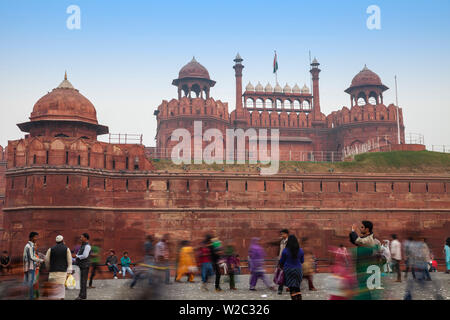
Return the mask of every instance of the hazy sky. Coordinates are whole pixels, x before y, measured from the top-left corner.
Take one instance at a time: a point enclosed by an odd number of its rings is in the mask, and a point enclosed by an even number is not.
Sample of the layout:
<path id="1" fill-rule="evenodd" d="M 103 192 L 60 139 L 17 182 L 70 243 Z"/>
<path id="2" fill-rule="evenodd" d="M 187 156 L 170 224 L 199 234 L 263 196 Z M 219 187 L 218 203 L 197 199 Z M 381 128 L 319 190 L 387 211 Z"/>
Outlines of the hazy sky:
<path id="1" fill-rule="evenodd" d="M 194 57 L 209 70 L 210 77 L 218 82 L 211 90 L 212 97 L 229 103 L 230 112 L 235 108 L 233 59 L 238 51 L 244 60 L 243 83 L 250 81 L 255 85 L 259 80 L 264 86 L 269 80 L 274 87 L 274 76 L 272 72 L 273 52 L 277 49 L 279 68 L 278 77 L 280 85 L 309 84 L 308 61 L 308 49 L 321 63 L 320 87 L 322 111 L 326 114 L 350 104 L 349 96 L 343 91 L 365 64 L 380 76 L 384 84 L 390 88 L 385 94 L 385 105 L 395 102 L 394 74 L 398 77 L 400 105 L 403 109 L 406 131 L 423 133 L 428 148 L 433 144 L 450 145 L 450 0 L 408 1 L 399 0 L 293 1 L 211 1 L 122 1 L 76 0 L 40 1 L 0 0 L 0 145 L 6 145 L 7 141 L 24 137 L 15 124 L 27 121 L 35 102 L 62 81 L 66 69 L 72 84 L 95 105 L 99 122 L 109 127 L 111 133 L 143 133 L 146 146 L 155 145 L 156 121 L 153 112 L 163 99 L 176 98 L 177 90 L 171 83 L 181 67 Z M 381 10 L 381 30 L 369 30 L 365 24 L 369 15 L 365 12 L 369 5 L 378 5 Z M 65 22 L 70 15 L 65 10 L 73 4 L 81 8 L 81 30 L 69 30 Z"/>

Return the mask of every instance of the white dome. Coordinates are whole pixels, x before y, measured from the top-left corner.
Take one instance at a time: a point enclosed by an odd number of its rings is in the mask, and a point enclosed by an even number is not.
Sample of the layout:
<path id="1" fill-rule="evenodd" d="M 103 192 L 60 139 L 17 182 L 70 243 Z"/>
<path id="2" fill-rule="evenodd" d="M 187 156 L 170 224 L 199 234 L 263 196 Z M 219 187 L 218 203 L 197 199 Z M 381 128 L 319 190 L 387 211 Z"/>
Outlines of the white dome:
<path id="1" fill-rule="evenodd" d="M 274 88 L 274 92 L 277 93 L 282 93 L 282 89 L 280 85 L 277 83 L 276 82 L 276 86 Z"/>
<path id="2" fill-rule="evenodd" d="M 253 85 L 252 85 L 250 81 L 245 88 L 247 92 L 248 91 L 255 91 L 255 89 Z"/>
<path id="3" fill-rule="evenodd" d="M 273 92 L 273 89 L 271 85 L 269 84 L 271 83 L 267 83 L 267 85 L 265 87 L 265 92 Z"/>
<path id="4" fill-rule="evenodd" d="M 300 87 L 296 84 L 295 85 L 292 89 L 292 93 L 301 93 L 301 91 Z"/>
<path id="5" fill-rule="evenodd" d="M 306 84 L 302 87 L 301 92 L 304 94 L 308 94 L 310 93 L 310 89 L 306 86 Z"/>
<path id="6" fill-rule="evenodd" d="M 285 87 L 283 88 L 283 92 L 286 93 L 291 93 L 292 91 L 291 87 L 286 83 Z"/>
<path id="7" fill-rule="evenodd" d="M 263 92 L 264 90 L 264 89 L 261 83 L 259 81 L 255 88 L 255 91 L 258 92 Z"/>

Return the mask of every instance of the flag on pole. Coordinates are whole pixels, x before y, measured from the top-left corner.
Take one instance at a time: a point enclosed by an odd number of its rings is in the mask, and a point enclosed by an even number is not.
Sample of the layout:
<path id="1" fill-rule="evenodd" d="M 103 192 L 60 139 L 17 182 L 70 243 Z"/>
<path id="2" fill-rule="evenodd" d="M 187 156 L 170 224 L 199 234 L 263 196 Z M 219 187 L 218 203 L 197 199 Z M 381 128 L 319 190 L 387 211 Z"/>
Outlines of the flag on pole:
<path id="1" fill-rule="evenodd" d="M 273 65 L 273 73 L 276 73 L 278 69 L 277 55 L 275 50 L 275 53 Z"/>

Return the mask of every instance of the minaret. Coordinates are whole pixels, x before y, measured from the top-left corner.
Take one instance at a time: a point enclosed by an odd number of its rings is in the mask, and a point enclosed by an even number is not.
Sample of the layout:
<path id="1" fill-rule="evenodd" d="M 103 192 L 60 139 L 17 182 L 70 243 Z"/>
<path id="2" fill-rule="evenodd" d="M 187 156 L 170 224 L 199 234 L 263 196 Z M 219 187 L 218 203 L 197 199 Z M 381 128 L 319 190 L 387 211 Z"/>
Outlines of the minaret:
<path id="1" fill-rule="evenodd" d="M 243 109 L 242 98 L 242 71 L 244 67 L 242 64 L 243 59 L 240 56 L 238 52 L 234 60 L 235 64 L 233 67 L 235 69 L 236 85 L 236 121 L 238 122 L 242 122 L 240 121 L 246 122 L 244 115 Z"/>
<path id="2" fill-rule="evenodd" d="M 320 108 L 320 104 L 319 83 L 319 74 L 321 70 L 319 69 L 319 65 L 320 65 L 316 58 L 315 57 L 313 61 L 311 64 L 311 69 L 310 71 L 312 75 L 313 87 L 313 120 L 318 121 L 320 121 L 321 112 Z"/>

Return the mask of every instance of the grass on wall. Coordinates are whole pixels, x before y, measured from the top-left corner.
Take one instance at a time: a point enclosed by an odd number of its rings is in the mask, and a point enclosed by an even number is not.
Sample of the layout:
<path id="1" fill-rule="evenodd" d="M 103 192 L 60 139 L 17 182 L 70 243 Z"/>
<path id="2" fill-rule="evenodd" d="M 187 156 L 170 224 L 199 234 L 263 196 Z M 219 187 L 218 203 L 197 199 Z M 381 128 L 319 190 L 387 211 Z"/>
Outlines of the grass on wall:
<path id="1" fill-rule="evenodd" d="M 327 162 L 310 162 L 288 161 L 281 161 L 279 165 L 279 173 L 340 173 L 364 172 L 383 173 L 421 173 L 450 174 L 450 154 L 427 151 L 392 151 L 390 152 L 377 152 L 360 154 L 355 156 L 353 160 L 333 163 Z M 191 164 L 175 165 L 169 160 L 155 160 L 153 163 L 157 171 L 179 172 L 196 172 L 205 171 L 259 173 L 258 167 L 265 167 L 259 164 L 211 164 L 213 165 L 201 164 L 197 165 Z"/>

